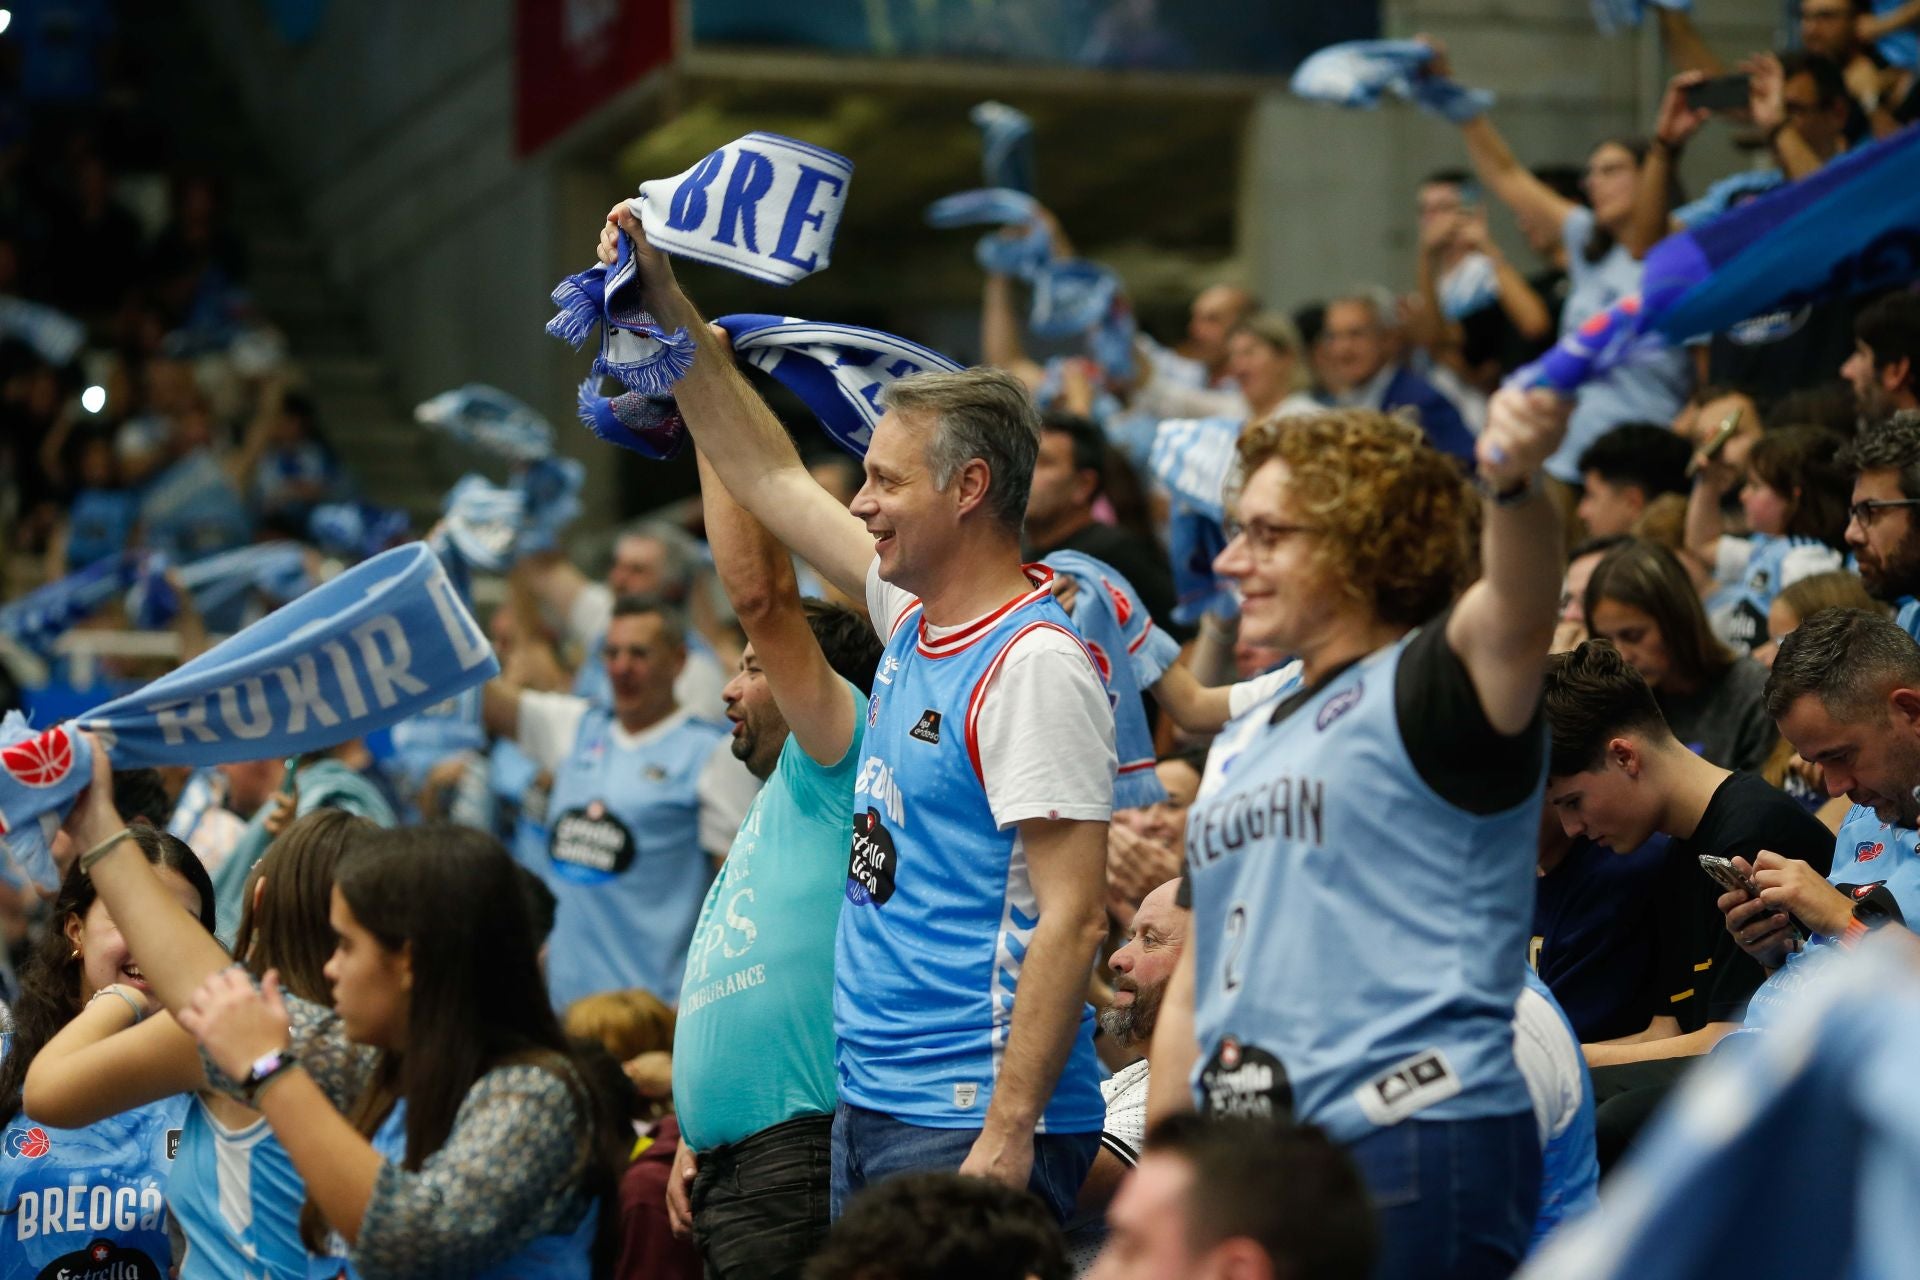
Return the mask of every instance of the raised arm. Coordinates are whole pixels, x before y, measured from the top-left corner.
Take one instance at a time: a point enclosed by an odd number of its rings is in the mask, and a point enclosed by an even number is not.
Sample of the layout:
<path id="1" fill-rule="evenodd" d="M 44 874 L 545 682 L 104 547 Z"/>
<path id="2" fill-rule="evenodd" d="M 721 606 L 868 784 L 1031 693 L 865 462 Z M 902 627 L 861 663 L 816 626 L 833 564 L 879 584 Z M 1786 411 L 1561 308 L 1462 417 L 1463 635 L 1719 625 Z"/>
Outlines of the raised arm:
<path id="1" fill-rule="evenodd" d="M 1194 734 L 1216 733 L 1230 720 L 1230 686 L 1233 670 L 1234 625 L 1204 614 L 1196 636 L 1180 659 L 1169 665 L 1151 688 L 1154 698 L 1182 731 Z"/>
<path id="2" fill-rule="evenodd" d="M 697 346 L 692 367 L 675 387 L 675 399 L 700 449 L 733 497 L 784 543 L 851 598 L 864 599 L 867 572 L 875 556 L 873 540 L 863 524 L 812 478 L 783 427 L 736 367 L 731 357 L 678 284 L 668 258 L 648 245 L 640 224 L 624 201 L 612 211 L 602 241 L 602 258 L 610 261 L 616 223 L 632 240 L 647 307 L 667 329 L 684 327 Z"/>
<path id="3" fill-rule="evenodd" d="M 1717 564 L 1719 543 L 1724 531 L 1722 501 L 1737 479 L 1737 474 L 1731 466 L 1717 460 L 1703 463 L 1688 497 L 1684 527 L 1684 549 L 1711 569 Z"/>
<path id="4" fill-rule="evenodd" d="M 35 1121 L 75 1129 L 158 1100 L 203 1088 L 207 1083 L 197 1043 L 166 1011 L 156 1012 L 135 1026 L 132 1008 L 122 999 L 102 999 L 91 1002 L 41 1049 L 27 1070 L 22 1107 Z"/>
<path id="5" fill-rule="evenodd" d="M 754 652 L 752 660 L 766 676 L 770 692 L 801 749 L 823 767 L 840 763 L 850 748 L 856 724 L 854 698 L 829 664 L 808 623 L 789 555 L 755 518 L 734 501 L 703 454 L 698 456 L 705 527 L 718 575 Z"/>
<path id="6" fill-rule="evenodd" d="M 1514 212 L 1529 215 L 1552 224 L 1557 230 L 1576 206 L 1540 181 L 1515 156 L 1491 121 L 1490 115 L 1484 113 L 1460 126 L 1470 161 L 1481 183 Z M 1431 36 L 1419 36 L 1436 51 L 1429 70 L 1435 75 L 1451 79 L 1453 73 L 1444 44 Z"/>
<path id="7" fill-rule="evenodd" d="M 1571 403 L 1548 391 L 1510 388 L 1498 392 L 1490 403 L 1488 425 L 1477 446 L 1480 476 L 1494 496 L 1486 505 L 1482 536 L 1482 577 L 1465 592 L 1448 619 L 1447 642 L 1466 667 L 1490 725 L 1500 734 L 1517 734 L 1533 721 L 1538 704 L 1545 661 L 1553 635 L 1564 565 L 1559 511 L 1544 490 L 1540 468 L 1563 439 Z"/>
<path id="8" fill-rule="evenodd" d="M 1461 233 L 1468 247 L 1487 256 L 1494 265 L 1498 304 L 1518 333 L 1529 342 L 1542 342 L 1552 338 L 1554 331 L 1553 315 L 1540 295 L 1513 264 L 1490 235 L 1484 205 L 1463 213 Z"/>
<path id="9" fill-rule="evenodd" d="M 1685 97 L 1686 89 L 1706 78 L 1698 71 L 1685 71 L 1672 78 L 1665 90 L 1656 121 L 1653 143 L 1639 171 L 1631 219 L 1620 240 L 1635 259 L 1642 259 L 1653 246 L 1668 235 L 1672 222 L 1671 194 L 1674 174 L 1683 148 L 1710 116 L 1709 110 L 1688 108 Z"/>
<path id="10" fill-rule="evenodd" d="M 1782 171 L 1790 179 L 1798 179 L 1818 170 L 1825 163 L 1802 136 L 1788 115 L 1784 98 L 1784 69 L 1778 57 L 1770 53 L 1754 55 L 1741 65 L 1749 77 L 1750 111 L 1755 125 L 1763 131 Z"/>
<path id="11" fill-rule="evenodd" d="M 1724 63 L 1705 41 L 1687 11 L 1659 5 L 1653 10 L 1657 17 L 1661 40 L 1671 62 L 1686 71 L 1694 72 L 1704 77 L 1718 76 L 1724 73 Z"/>
<path id="12" fill-rule="evenodd" d="M 172 1011 L 183 1007 L 206 978 L 233 963 L 227 952 L 163 885 L 132 839 L 121 838 L 85 868 L 159 1002 Z M 92 757 L 92 780 L 67 820 L 67 828 L 76 849 L 91 851 L 127 828 L 112 803 L 112 773 L 106 757 L 91 734 L 81 734 Z"/>

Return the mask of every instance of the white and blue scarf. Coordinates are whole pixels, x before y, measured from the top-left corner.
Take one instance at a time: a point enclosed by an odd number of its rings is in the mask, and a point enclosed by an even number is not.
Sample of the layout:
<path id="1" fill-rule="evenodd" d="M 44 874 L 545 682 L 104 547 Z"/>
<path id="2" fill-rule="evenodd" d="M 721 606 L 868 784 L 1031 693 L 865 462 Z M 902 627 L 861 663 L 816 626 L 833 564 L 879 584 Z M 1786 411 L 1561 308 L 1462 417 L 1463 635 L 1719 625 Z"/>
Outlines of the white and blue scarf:
<path id="1" fill-rule="evenodd" d="M 1029 117 L 1011 106 L 995 101 L 984 101 L 974 106 L 969 112 L 970 120 L 981 130 L 983 147 L 982 162 L 983 182 L 990 187 L 1002 187 L 1030 194 L 1034 191 L 1033 125 Z"/>
<path id="2" fill-rule="evenodd" d="M 852 162 L 837 153 L 778 134 L 754 131 L 707 155 L 685 172 L 673 178 L 642 183 L 632 206 L 651 245 L 667 253 L 722 265 L 769 284 L 789 285 L 826 266 L 853 172 Z"/>
<path id="3" fill-rule="evenodd" d="M 210 764 L 318 751 L 377 730 L 435 705 L 498 674 L 500 668 L 488 642 L 427 545 L 417 543 L 394 549 L 347 571 L 163 677 L 67 723 L 36 733 L 14 712 L 0 730 L 0 843 L 16 868 L 49 893 L 58 887 L 49 844 L 64 814 L 91 777 L 76 729 L 97 733 L 116 767 Z"/>
<path id="4" fill-rule="evenodd" d="M 307 566 L 307 549 L 299 543 L 283 541 L 256 544 L 198 559 L 179 568 L 176 575 L 203 618 L 238 617 L 248 597 L 256 595 L 276 607 L 302 595 L 314 585 Z M 151 630 L 170 626 L 180 611 L 178 594 L 165 576 L 166 558 L 156 553 L 127 595 L 127 612 L 138 627 Z"/>
<path id="5" fill-rule="evenodd" d="M 1154 772 L 1155 756 L 1153 734 L 1140 698 L 1143 690 L 1152 686 L 1179 656 L 1180 644 L 1155 625 L 1132 585 L 1115 568 L 1093 557 L 1074 551 L 1055 551 L 1042 561 L 1055 570 L 1072 576 L 1078 587 L 1071 614 L 1072 622 L 1091 653 L 1107 687 L 1115 719 L 1116 745 L 1119 762 L 1112 803 L 1116 809 L 1141 807 L 1166 800 L 1166 791 Z"/>
<path id="6" fill-rule="evenodd" d="M 551 424 L 528 405 L 500 389 L 485 384 L 471 383 L 436 395 L 415 407 L 415 421 L 442 431 L 453 438 L 515 463 L 532 463 L 553 453 L 554 434 Z"/>
<path id="7" fill-rule="evenodd" d="M 138 551 L 123 551 L 112 554 L 0 608 L 0 632 L 33 651 L 45 653 L 59 636 L 135 585 L 149 565 L 153 553 Z"/>
<path id="8" fill-rule="evenodd" d="M 411 519 L 405 511 L 361 502 L 341 502 L 317 505 L 308 516 L 308 538 L 328 554 L 352 561 L 370 558 L 406 539 L 411 529 Z"/>
<path id="9" fill-rule="evenodd" d="M 1053 252 L 1051 237 L 1039 216 L 1039 205 L 1029 194 L 1010 188 L 986 188 L 959 192 L 932 202 L 923 215 L 928 225 L 938 229 L 983 225 L 1022 229 L 1018 237 L 992 231 L 976 242 L 975 255 L 979 267 L 989 274 L 1010 276 L 1031 282 L 1051 261 Z"/>
<path id="10" fill-rule="evenodd" d="M 1476 118 L 1490 109 L 1496 99 L 1491 93 L 1466 87 L 1427 72 L 1434 50 L 1422 42 L 1407 40 L 1364 40 L 1338 43 L 1316 51 L 1296 68 L 1290 87 L 1297 97 L 1351 108 L 1374 109 L 1389 90 L 1428 112 L 1457 124 Z"/>
<path id="11" fill-rule="evenodd" d="M 1168 420 L 1160 424 L 1149 455 L 1149 469 L 1173 497 L 1167 535 L 1176 590 L 1175 618 L 1184 623 L 1196 623 L 1206 613 L 1229 617 L 1238 615 L 1238 600 L 1230 582 L 1215 575 L 1212 562 L 1226 546 L 1224 492 L 1237 467 L 1236 445 L 1243 425 L 1238 419 L 1222 418 Z"/>

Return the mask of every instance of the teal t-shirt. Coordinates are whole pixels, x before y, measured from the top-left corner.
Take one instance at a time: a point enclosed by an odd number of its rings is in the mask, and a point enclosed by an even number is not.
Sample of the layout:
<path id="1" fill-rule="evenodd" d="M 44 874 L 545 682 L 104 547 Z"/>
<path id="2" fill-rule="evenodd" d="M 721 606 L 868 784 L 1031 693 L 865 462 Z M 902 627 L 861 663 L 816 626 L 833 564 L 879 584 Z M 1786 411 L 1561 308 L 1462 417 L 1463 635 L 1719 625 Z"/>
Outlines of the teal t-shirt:
<path id="1" fill-rule="evenodd" d="M 835 1108 L 833 974 L 836 925 L 844 894 L 852 832 L 853 784 L 866 722 L 867 698 L 848 683 L 855 700 L 855 735 L 844 757 L 832 767 L 819 766 L 789 737 L 772 774 L 756 797 L 702 906 L 688 955 L 680 998 L 674 1048 L 675 1104 L 683 1139 L 697 1151 L 734 1143 L 767 1128 L 807 1114 L 829 1114 Z"/>

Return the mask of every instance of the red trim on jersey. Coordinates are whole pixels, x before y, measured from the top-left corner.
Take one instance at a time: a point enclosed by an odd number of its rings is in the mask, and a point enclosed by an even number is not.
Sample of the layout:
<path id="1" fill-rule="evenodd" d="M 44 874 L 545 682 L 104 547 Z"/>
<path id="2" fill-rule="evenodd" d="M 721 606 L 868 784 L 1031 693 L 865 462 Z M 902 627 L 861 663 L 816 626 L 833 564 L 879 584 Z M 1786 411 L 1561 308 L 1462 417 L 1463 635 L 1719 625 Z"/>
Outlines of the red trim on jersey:
<path id="1" fill-rule="evenodd" d="M 1117 770 L 1118 774 L 1128 774 L 1152 769 L 1157 765 L 1158 761 L 1154 759 L 1146 759 L 1129 764 L 1119 766 Z"/>
<path id="2" fill-rule="evenodd" d="M 892 637 L 911 614 L 917 609 L 921 607 L 922 602 L 917 598 L 913 598 L 898 614 L 888 632 L 888 640 Z"/>
<path id="3" fill-rule="evenodd" d="M 936 640 L 928 638 L 926 618 L 923 611 L 919 624 L 920 630 L 916 643 L 920 653 L 930 658 L 943 658 L 963 651 L 979 641 L 1001 620 L 1014 610 L 1050 595 L 1054 576 L 1052 570 L 1044 565 L 1028 564 L 1021 567 L 1029 581 L 1035 584 L 1034 589 L 1010 600 L 990 613 L 962 626 L 951 633 Z"/>
<path id="4" fill-rule="evenodd" d="M 1097 682 L 1099 678 L 1098 666 L 1087 651 L 1083 640 L 1072 630 L 1053 621 L 1041 619 L 1025 624 L 1010 636 L 977 682 L 969 697 L 964 727 L 966 747 L 977 779 L 984 785 L 984 777 L 978 747 L 978 716 L 986 686 L 990 683 L 1011 650 L 1024 635 L 1037 629 L 1052 629 L 1069 637 L 1087 658 Z"/>

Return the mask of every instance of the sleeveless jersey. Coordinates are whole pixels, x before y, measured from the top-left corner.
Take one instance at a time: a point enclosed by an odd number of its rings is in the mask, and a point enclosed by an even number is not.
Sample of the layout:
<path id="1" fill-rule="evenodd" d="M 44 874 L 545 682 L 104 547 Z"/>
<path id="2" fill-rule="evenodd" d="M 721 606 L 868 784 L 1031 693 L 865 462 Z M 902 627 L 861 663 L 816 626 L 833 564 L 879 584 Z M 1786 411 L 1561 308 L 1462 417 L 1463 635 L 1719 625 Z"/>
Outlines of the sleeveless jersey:
<path id="1" fill-rule="evenodd" d="M 171 1274 L 172 1256 L 165 1191 L 179 1142 L 188 1100 L 177 1096 L 74 1130 L 39 1124 L 21 1113 L 0 1132 L 0 1280 L 75 1280 L 86 1275 L 105 1280 L 165 1280 Z"/>
<path id="2" fill-rule="evenodd" d="M 917 603 L 897 625 L 884 651 L 869 707 L 863 757 L 855 782 L 852 850 L 836 945 L 834 1004 L 840 1096 L 845 1101 L 925 1128 L 980 1128 L 992 1096 L 1011 1023 L 1019 967 L 1039 917 L 1017 828 L 999 830 L 988 804 L 974 738 L 980 695 L 1013 640 L 1034 628 L 1049 627 L 1074 636 L 1067 616 L 1044 585 L 929 648 Z M 1104 1117 L 1090 1008 L 1082 1007 L 1076 1041 L 1036 1132 L 1087 1133 L 1100 1131 Z"/>
<path id="3" fill-rule="evenodd" d="M 592 1205 L 572 1232 L 538 1237 L 513 1256 L 489 1268 L 471 1274 L 471 1280 L 589 1280 L 592 1274 L 592 1252 L 598 1224 L 599 1208 Z M 310 1280 L 359 1280 L 359 1272 L 351 1265 L 345 1240 L 337 1234 L 329 1234 L 327 1253 L 308 1257 L 306 1273 Z M 405 1119 L 407 1103 L 401 1099 L 373 1136 L 371 1145 L 387 1161 L 397 1166 L 404 1163 L 406 1147 Z"/>
<path id="4" fill-rule="evenodd" d="M 188 1245 L 181 1267 L 181 1280 L 253 1280 L 257 1277 L 296 1280 L 306 1274 L 308 1256 L 299 1234 L 299 1218 L 305 1199 L 304 1184 L 264 1117 L 236 1130 L 225 1127 L 197 1097 L 189 1105 L 179 1155 L 165 1194 Z"/>
<path id="5" fill-rule="evenodd" d="M 638 987 L 669 1001 L 677 997 L 692 930 L 714 870 L 699 844 L 696 781 L 723 728 L 681 713 L 649 730 L 637 746 L 621 746 L 611 713 L 597 707 L 587 710 L 569 755 L 556 772 L 548 808 L 548 855 L 539 871 L 557 898 L 557 916 L 549 954 L 549 986 L 557 1008 L 595 992 Z"/>
<path id="6" fill-rule="evenodd" d="M 1408 1118 L 1454 1120 L 1518 1114 L 1531 1107 L 1514 1055 L 1511 1023 L 1525 965 L 1543 777 L 1525 801 L 1499 814 L 1474 816 L 1443 800 L 1420 778 L 1402 740 L 1396 712 L 1396 675 L 1411 635 L 1363 659 L 1299 698 L 1262 703 L 1233 723 L 1216 743 L 1187 826 L 1187 866 L 1193 903 L 1198 1059 L 1192 1082 L 1203 1111 L 1293 1114 L 1347 1143 Z"/>

